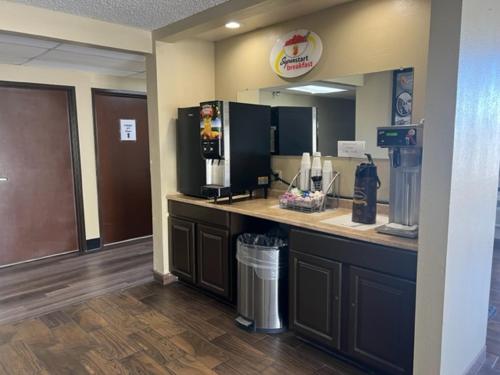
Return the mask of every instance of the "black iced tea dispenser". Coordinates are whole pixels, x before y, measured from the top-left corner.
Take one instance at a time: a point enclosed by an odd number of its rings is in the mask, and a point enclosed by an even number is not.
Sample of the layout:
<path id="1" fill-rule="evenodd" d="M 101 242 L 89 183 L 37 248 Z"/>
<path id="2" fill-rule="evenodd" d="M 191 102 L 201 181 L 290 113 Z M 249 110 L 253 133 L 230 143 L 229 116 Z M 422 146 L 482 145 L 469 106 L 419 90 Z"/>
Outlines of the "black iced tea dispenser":
<path id="1" fill-rule="evenodd" d="M 368 157 L 368 162 L 364 162 L 358 165 L 356 169 L 355 176 L 352 215 L 352 221 L 354 222 L 366 224 L 376 224 L 377 208 L 377 191 L 380 186 L 380 181 L 377 172 L 377 168 L 370 154 L 364 154 Z"/>

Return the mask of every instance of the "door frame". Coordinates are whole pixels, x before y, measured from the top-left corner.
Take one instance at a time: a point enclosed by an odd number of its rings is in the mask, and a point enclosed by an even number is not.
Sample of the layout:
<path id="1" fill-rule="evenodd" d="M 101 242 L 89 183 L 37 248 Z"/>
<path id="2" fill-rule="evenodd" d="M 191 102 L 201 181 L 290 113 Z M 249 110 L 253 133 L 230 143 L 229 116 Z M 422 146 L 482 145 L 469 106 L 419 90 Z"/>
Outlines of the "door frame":
<path id="1" fill-rule="evenodd" d="M 95 107 L 95 95 L 101 95 L 145 99 L 147 100 L 147 93 L 138 91 L 109 89 L 95 88 L 91 88 L 92 98 L 93 132 L 94 130 L 94 143 L 96 163 L 96 172 L 98 204 L 99 230 L 99 247 L 98 247 L 89 251 L 100 251 L 105 248 L 110 249 L 122 246 L 125 244 L 130 244 L 141 243 L 149 240 L 153 236 L 149 236 L 132 239 L 104 245 L 103 230 L 102 209 L 100 189 L 102 183 L 100 181 L 100 173 L 101 169 L 100 167 L 98 130 L 97 125 Z M 148 130 L 148 138 L 149 136 L 149 128 Z"/>
<path id="2" fill-rule="evenodd" d="M 52 90 L 62 90 L 66 92 L 68 100 L 68 117 L 70 142 L 71 160 L 73 172 L 74 199 L 76 220 L 78 252 L 82 253 L 87 250 L 84 211 L 84 206 L 82 182 L 82 175 L 78 126 L 77 115 L 76 92 L 75 86 L 59 85 L 46 84 L 27 82 L 20 82 L 0 80 L 0 87 L 22 88 Z M 58 254 L 53 255 L 57 256 Z"/>

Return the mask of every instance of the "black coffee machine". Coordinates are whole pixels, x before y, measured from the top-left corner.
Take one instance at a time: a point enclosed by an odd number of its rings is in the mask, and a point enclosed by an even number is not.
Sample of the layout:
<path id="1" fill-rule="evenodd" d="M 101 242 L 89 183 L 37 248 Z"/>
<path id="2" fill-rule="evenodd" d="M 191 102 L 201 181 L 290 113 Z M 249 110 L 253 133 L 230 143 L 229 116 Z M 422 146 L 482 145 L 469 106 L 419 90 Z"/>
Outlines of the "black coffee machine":
<path id="1" fill-rule="evenodd" d="M 355 174 L 355 178 L 352 213 L 352 221 L 357 223 L 370 224 L 376 224 L 377 208 L 377 191 L 381 185 L 377 172 L 377 168 L 373 161 L 371 154 L 365 154 L 368 159 L 368 163 L 364 162 L 357 166 Z"/>

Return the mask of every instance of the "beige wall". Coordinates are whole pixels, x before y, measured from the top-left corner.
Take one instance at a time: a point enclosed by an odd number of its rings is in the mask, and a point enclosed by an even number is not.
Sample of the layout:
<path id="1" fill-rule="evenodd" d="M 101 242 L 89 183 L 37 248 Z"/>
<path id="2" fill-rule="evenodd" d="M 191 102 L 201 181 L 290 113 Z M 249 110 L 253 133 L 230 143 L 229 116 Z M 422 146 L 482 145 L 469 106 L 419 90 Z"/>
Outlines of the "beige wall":
<path id="1" fill-rule="evenodd" d="M 96 20 L 92 19 L 25 5 L 8 1 L 0 0 L 0 31 L 18 33 L 79 43 L 145 53 L 152 52 L 151 32 L 136 28 Z"/>
<path id="2" fill-rule="evenodd" d="M 389 126 L 392 122 L 392 92 L 393 72 L 390 71 L 376 73 L 366 74 L 364 80 L 364 85 L 356 88 L 356 132 L 355 136 L 356 140 L 366 141 L 366 150 L 371 153 L 374 158 L 388 158 L 387 150 L 377 147 L 376 126 Z"/>
<path id="3" fill-rule="evenodd" d="M 291 82 L 278 77 L 271 69 L 269 63 L 269 53 L 273 44 L 280 35 L 298 28 L 305 28 L 315 31 L 322 39 L 324 48 L 322 60 L 312 71 L 296 80 L 304 82 L 321 79 L 328 79 L 355 74 L 390 70 L 401 67 L 415 67 L 414 108 L 415 119 L 423 117 L 427 63 L 427 50 L 429 34 L 430 0 L 414 0 L 410 1 L 392 0 L 357 0 L 297 19 L 217 42 L 215 47 L 216 67 L 216 95 L 218 99 L 235 100 L 239 91 L 278 86 Z"/>
<path id="4" fill-rule="evenodd" d="M 353 140 L 355 131 L 355 108 L 353 100 L 338 98 L 330 98 L 321 96 L 288 94 L 281 92 L 279 96 L 273 96 L 271 91 L 260 91 L 260 104 L 275 106 L 295 106 L 316 107 L 317 111 L 318 131 L 318 142 L 317 149 L 324 155 L 337 156 L 337 140 Z M 241 97 L 240 92 L 237 97 Z"/>
<path id="5" fill-rule="evenodd" d="M 147 59 L 148 85 L 148 103 L 150 138 L 153 214 L 154 252 L 154 271 L 160 274 L 165 274 L 169 272 L 168 251 L 168 211 L 166 195 L 177 192 L 176 164 L 176 133 L 175 129 L 177 114 L 177 108 L 198 105 L 201 101 L 213 99 L 215 95 L 214 84 L 214 43 L 190 40 L 176 43 L 155 42 L 155 53 Z"/>
<path id="6" fill-rule="evenodd" d="M 354 188 L 354 172 L 358 164 L 364 160 L 355 158 L 347 158 L 329 157 L 332 162 L 334 170 L 340 173 L 339 185 L 339 189 L 338 193 L 343 197 L 352 197 Z M 300 167 L 301 157 L 291 156 L 273 156 L 271 162 L 273 171 L 281 171 L 284 180 L 290 182 L 298 171 Z M 375 163 L 377 167 L 378 174 L 381 181 L 381 186 L 377 194 L 377 199 L 386 203 L 389 199 L 389 163 L 387 159 L 376 159 Z M 273 188 L 283 190 L 288 187 L 280 182 L 274 183 Z"/>
<path id="7" fill-rule="evenodd" d="M 0 65 L 0 80 L 71 86 L 75 87 L 78 127 L 82 173 L 82 181 L 86 234 L 86 239 L 99 238 L 99 225 L 97 191 L 93 116 L 91 88 L 95 88 L 138 91 L 145 92 L 146 85 L 144 80 L 105 76 L 77 71 L 10 65 Z"/>

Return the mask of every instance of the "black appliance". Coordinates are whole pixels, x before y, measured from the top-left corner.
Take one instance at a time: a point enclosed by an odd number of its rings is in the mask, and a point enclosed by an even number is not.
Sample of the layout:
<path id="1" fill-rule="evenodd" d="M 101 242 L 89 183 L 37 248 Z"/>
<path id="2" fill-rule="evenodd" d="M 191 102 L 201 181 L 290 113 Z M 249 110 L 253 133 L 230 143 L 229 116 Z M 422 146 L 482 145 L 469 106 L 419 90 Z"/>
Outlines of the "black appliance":
<path id="1" fill-rule="evenodd" d="M 177 183 L 179 192 L 190 196 L 203 197 L 202 192 L 202 186 L 206 184 L 206 163 L 202 156 L 199 147 L 200 137 L 199 106 L 194 107 L 184 108 L 178 108 L 177 131 Z"/>
<path id="2" fill-rule="evenodd" d="M 296 107 L 278 106 L 271 108 L 271 153 L 278 155 L 292 155 L 301 156 L 304 152 L 308 152 L 311 156 L 316 150 L 317 144 L 317 111 L 315 107 Z"/>
<path id="3" fill-rule="evenodd" d="M 376 224 L 377 208 L 377 191 L 380 187 L 380 181 L 377 172 L 377 168 L 370 154 L 366 154 L 369 163 L 363 162 L 357 166 L 355 174 L 355 181 L 353 198 L 352 217 L 352 222 L 367 224 Z"/>
<path id="4" fill-rule="evenodd" d="M 210 198 L 229 197 L 231 201 L 233 195 L 251 193 L 257 189 L 263 189 L 266 196 L 269 185 L 270 165 L 270 130 L 271 110 L 269 106 L 222 101 L 212 101 L 200 103 L 199 114 L 199 139 L 200 145 L 197 150 L 192 150 L 193 154 L 199 152 L 200 146 L 202 155 L 206 161 L 206 183 L 202 189 L 203 195 Z"/>

